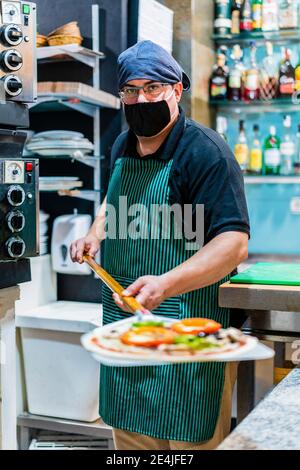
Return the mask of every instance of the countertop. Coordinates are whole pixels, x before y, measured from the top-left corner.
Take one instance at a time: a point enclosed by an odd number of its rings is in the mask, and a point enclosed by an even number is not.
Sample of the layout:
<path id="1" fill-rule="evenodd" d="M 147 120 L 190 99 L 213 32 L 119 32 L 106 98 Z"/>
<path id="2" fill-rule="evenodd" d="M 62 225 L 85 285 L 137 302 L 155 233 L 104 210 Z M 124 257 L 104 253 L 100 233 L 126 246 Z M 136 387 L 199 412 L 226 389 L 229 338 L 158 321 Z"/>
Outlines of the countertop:
<path id="1" fill-rule="evenodd" d="M 300 450 L 300 414 L 299 410 L 300 398 L 300 368 L 296 368 L 261 402 L 255 408 L 220 445 L 217 450 Z"/>

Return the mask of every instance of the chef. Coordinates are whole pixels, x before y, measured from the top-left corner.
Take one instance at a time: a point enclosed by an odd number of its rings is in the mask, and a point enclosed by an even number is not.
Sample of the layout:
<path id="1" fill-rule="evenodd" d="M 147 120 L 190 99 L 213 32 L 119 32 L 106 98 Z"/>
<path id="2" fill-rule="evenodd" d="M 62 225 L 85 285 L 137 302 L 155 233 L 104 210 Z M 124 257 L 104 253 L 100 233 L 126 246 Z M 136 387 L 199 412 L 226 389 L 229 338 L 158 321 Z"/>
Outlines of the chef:
<path id="1" fill-rule="evenodd" d="M 118 137 L 112 149 L 112 169 L 107 195 L 87 236 L 74 242 L 70 248 L 73 261 L 81 263 L 84 250 L 94 257 L 104 239 L 104 267 L 126 288 L 123 294 L 133 296 L 147 309 L 158 315 L 180 319 L 190 317 L 202 317 L 214 319 L 226 328 L 231 323 L 230 310 L 218 306 L 218 288 L 247 256 L 249 233 L 249 223 L 241 171 L 228 146 L 216 132 L 186 117 L 179 105 L 183 91 L 190 89 L 190 80 L 173 57 L 161 47 L 150 41 L 142 41 L 122 53 L 118 59 L 118 74 L 120 95 L 129 129 Z M 125 368 L 101 366 L 100 381 L 100 414 L 104 422 L 113 427 L 115 445 L 118 450 L 199 450 L 216 448 L 230 431 L 232 390 L 236 376 L 236 365 L 213 362 Z M 113 236 L 107 229 L 109 206 L 115 209 L 115 221 L 124 218 L 124 206 L 119 202 L 125 198 L 128 208 L 140 205 L 149 214 L 153 205 L 192 207 L 192 221 L 185 219 L 170 224 L 168 238 L 157 221 L 155 227 L 156 236 L 152 236 L 151 217 L 142 218 L 140 230 L 145 236 L 137 236 L 125 231 L 122 224 L 116 223 Z M 113 294 L 103 285 L 103 320 L 105 324 L 130 317 L 120 296 Z M 203 206 L 203 246 L 191 248 L 186 236 L 178 237 L 175 227 L 199 226 L 196 220 L 198 206 Z"/>

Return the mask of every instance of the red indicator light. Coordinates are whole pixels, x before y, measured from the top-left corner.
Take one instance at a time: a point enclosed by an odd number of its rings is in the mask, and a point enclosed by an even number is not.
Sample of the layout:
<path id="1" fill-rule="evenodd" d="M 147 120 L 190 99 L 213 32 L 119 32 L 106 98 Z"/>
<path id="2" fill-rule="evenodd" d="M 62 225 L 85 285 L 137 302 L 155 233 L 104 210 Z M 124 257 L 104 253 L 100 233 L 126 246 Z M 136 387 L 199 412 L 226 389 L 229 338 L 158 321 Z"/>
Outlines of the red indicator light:
<path id="1" fill-rule="evenodd" d="M 26 162 L 26 171 L 28 171 L 28 172 L 33 170 L 33 163 L 31 162 Z"/>

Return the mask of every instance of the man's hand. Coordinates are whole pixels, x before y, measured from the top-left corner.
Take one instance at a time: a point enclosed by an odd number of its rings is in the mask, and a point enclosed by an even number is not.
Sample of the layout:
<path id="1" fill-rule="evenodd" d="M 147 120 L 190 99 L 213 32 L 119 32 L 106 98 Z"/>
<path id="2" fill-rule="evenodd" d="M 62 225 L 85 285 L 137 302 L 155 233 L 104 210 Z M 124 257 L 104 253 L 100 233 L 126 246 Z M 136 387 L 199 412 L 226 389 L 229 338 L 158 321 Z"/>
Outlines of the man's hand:
<path id="1" fill-rule="evenodd" d="M 100 241 L 96 236 L 92 234 L 88 234 L 87 236 L 76 241 L 71 244 L 70 251 L 70 255 L 73 262 L 77 262 L 81 265 L 83 262 L 83 253 L 86 252 L 93 258 L 100 249 Z"/>
<path id="2" fill-rule="evenodd" d="M 152 310 L 156 308 L 167 298 L 166 295 L 165 283 L 162 280 L 161 276 L 144 276 L 139 278 L 132 284 L 123 292 L 123 296 L 133 296 L 145 309 Z M 113 298 L 117 306 L 126 312 L 130 311 L 123 302 L 120 296 L 116 294 L 113 294 Z"/>

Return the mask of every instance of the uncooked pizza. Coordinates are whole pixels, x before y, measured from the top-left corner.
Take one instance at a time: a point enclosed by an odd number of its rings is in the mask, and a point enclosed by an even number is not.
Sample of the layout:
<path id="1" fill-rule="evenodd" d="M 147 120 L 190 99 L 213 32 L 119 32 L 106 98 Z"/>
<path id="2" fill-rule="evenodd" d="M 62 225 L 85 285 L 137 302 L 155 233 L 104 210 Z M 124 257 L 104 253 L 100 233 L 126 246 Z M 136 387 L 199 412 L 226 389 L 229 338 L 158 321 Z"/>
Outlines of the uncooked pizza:
<path id="1" fill-rule="evenodd" d="M 212 355 L 218 355 L 242 349 L 250 339 L 239 330 L 232 327 L 223 329 L 221 324 L 213 320 L 204 318 L 189 318 L 178 321 L 153 318 L 149 317 L 142 321 L 120 321 L 97 330 L 89 339 L 94 351 L 105 355 L 110 353 L 114 356 L 118 356 L 126 359 L 142 357 L 152 359 L 164 359 L 189 357 L 195 359 Z"/>

